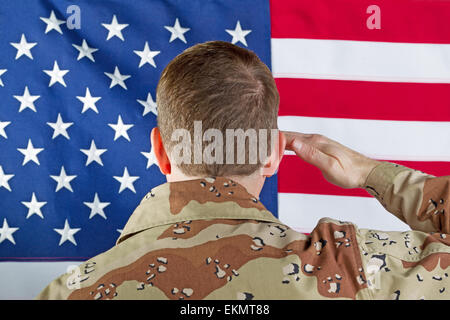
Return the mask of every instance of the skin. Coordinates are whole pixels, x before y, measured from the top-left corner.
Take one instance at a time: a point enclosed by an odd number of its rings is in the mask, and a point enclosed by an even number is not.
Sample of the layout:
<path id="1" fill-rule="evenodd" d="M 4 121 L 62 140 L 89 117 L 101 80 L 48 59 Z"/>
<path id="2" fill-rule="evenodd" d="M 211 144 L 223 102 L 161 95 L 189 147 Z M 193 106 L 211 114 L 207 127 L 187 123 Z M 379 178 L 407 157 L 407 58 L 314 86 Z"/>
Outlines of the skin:
<path id="1" fill-rule="evenodd" d="M 376 165 L 382 162 L 367 157 L 337 142 L 322 135 L 316 134 L 306 134 L 297 132 L 279 131 L 279 137 L 278 142 L 272 151 L 271 156 L 260 170 L 248 176 L 228 176 L 228 177 L 244 186 L 248 192 L 258 198 L 266 178 L 271 176 L 276 173 L 282 158 L 285 150 L 289 150 L 293 151 L 303 160 L 319 168 L 327 181 L 342 188 L 363 188 L 368 175 Z M 178 167 L 172 164 L 168 155 L 163 145 L 159 130 L 156 126 L 151 133 L 151 142 L 160 171 L 165 175 L 168 182 L 171 182 L 203 178 L 199 176 L 189 176 L 182 173 Z"/>
<path id="2" fill-rule="evenodd" d="M 320 169 L 325 179 L 329 182 L 343 188 L 364 188 L 366 179 L 373 168 L 382 162 L 367 157 L 325 136 L 317 134 L 305 134 L 297 132 L 289 132 L 285 131 L 284 134 L 286 138 L 286 150 L 291 150 L 295 152 L 297 156 Z"/>

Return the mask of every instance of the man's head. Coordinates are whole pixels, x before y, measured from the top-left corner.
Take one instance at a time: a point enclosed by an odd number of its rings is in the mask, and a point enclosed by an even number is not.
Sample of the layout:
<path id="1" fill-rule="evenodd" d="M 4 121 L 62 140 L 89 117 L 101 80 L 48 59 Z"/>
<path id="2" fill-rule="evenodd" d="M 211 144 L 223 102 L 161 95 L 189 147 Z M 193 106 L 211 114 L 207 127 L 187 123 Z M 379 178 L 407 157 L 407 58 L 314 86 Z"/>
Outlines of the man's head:
<path id="1" fill-rule="evenodd" d="M 264 166 L 269 168 L 277 166 L 280 158 L 278 153 L 270 152 L 278 142 L 271 143 L 271 129 L 277 129 L 277 118 L 279 102 L 279 95 L 272 74 L 265 64 L 253 52 L 223 41 L 212 41 L 190 47 L 171 61 L 162 72 L 157 88 L 158 120 L 158 128 L 152 131 L 152 144 L 162 172 L 168 174 L 174 164 L 174 154 L 179 152 L 180 136 L 176 134 L 177 130 L 182 129 L 190 133 L 191 140 L 184 140 L 184 143 L 190 142 L 188 160 L 175 165 L 186 176 L 244 176 L 251 175 Z M 216 149 L 212 153 L 214 160 L 219 159 L 216 152 L 223 151 L 223 163 L 196 162 L 195 156 L 194 121 L 201 123 L 202 135 L 209 129 L 216 129 L 215 133 L 220 133 L 226 141 L 227 129 L 255 130 L 258 135 L 261 130 L 267 132 L 267 149 L 272 156 L 258 157 L 256 164 L 250 161 L 251 148 L 255 147 L 249 139 L 245 139 L 245 163 L 238 163 L 238 141 L 236 140 L 232 149 L 227 149 L 228 140 L 221 145 L 215 145 Z M 202 141 L 196 146 L 207 153 L 207 146 L 217 139 L 217 135 L 213 134 L 209 141 Z M 227 163 L 227 152 L 229 156 L 231 150 L 234 162 Z"/>

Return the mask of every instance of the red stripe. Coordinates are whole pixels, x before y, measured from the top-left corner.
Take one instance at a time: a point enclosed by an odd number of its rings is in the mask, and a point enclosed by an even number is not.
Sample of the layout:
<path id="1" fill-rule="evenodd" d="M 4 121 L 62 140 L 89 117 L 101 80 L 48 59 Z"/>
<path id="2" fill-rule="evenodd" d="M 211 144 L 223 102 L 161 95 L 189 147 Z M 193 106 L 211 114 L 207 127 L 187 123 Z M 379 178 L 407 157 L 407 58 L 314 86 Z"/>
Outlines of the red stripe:
<path id="1" fill-rule="evenodd" d="M 395 42 L 431 43 L 450 43 L 450 1 L 442 0 L 348 0 L 311 0 L 307 1 L 293 0 L 270 0 L 271 12 L 271 30 L 272 38 L 302 38 L 356 40 Z M 368 7 L 375 4 L 380 8 L 381 16 L 381 29 L 371 30 L 367 28 L 366 21 L 371 14 L 366 13 Z"/>
<path id="2" fill-rule="evenodd" d="M 276 82 L 280 95 L 280 116 L 301 116 L 385 120 L 432 121 L 450 121 L 450 84 L 410 83 L 396 83 L 353 81 L 302 79 L 276 78 Z"/>
<path id="3" fill-rule="evenodd" d="M 278 191 L 281 193 L 298 193 L 313 194 L 334 195 L 353 196 L 370 197 L 372 196 L 363 189 L 344 189 L 331 184 L 322 176 L 321 171 L 312 165 L 305 162 L 298 157 L 293 155 L 286 155 L 282 160 L 278 174 Z M 392 162 L 430 174 L 437 176 L 441 176 L 450 175 L 450 162 L 429 162 L 407 161 L 390 161 Z"/>

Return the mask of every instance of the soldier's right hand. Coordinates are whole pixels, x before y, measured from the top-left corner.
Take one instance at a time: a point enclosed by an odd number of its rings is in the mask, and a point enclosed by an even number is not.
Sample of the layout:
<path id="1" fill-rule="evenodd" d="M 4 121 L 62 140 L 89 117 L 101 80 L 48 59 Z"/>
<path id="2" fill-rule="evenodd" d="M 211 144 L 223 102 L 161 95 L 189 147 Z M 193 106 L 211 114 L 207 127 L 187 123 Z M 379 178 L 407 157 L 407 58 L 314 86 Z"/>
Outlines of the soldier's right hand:
<path id="1" fill-rule="evenodd" d="M 297 156 L 320 169 L 325 179 L 329 182 L 343 188 L 363 188 L 367 177 L 372 169 L 381 162 L 367 157 L 325 136 L 318 134 L 307 134 L 296 132 L 283 131 L 286 138 L 286 150 L 291 150 L 295 152 Z"/>

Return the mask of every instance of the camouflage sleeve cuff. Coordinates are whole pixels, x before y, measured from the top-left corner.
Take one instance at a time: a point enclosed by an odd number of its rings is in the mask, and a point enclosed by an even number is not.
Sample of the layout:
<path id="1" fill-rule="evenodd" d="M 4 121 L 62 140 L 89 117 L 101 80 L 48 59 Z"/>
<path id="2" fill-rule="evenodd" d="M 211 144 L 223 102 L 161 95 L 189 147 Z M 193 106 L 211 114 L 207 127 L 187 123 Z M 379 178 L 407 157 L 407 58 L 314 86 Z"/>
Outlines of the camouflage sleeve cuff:
<path id="1" fill-rule="evenodd" d="M 384 201 L 384 197 L 385 193 L 389 186 L 393 184 L 396 176 L 402 171 L 407 170 L 411 170 L 410 168 L 397 164 L 391 162 L 387 162 L 383 161 L 372 169 L 372 170 L 367 177 L 364 185 L 364 189 L 370 194 L 376 198 L 383 206 L 387 206 Z"/>

